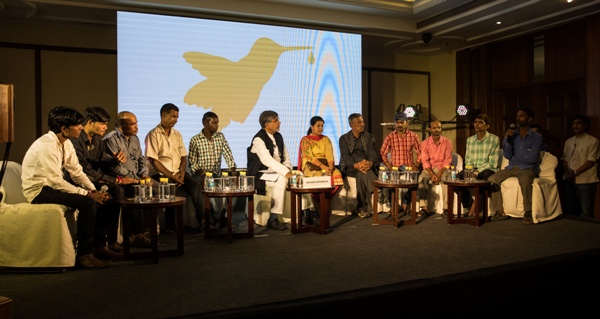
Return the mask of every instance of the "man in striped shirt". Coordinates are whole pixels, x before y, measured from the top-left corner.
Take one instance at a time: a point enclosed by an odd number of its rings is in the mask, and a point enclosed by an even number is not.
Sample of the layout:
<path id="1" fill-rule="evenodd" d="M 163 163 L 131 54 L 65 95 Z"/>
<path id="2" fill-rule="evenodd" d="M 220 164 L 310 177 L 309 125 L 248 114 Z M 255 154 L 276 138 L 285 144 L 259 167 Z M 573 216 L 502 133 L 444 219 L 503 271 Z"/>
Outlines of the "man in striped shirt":
<path id="1" fill-rule="evenodd" d="M 476 114 L 474 121 L 474 126 L 475 134 L 466 139 L 466 149 L 464 167 L 471 165 L 478 170 L 477 180 L 485 180 L 499 170 L 499 146 L 500 142 L 499 137 L 488 132 L 489 124 L 489 117 L 485 114 Z M 474 216 L 476 207 L 473 204 L 473 200 L 470 192 L 463 192 L 461 201 L 466 211 L 468 216 Z M 459 176 L 462 180 L 464 176 Z"/>
<path id="2" fill-rule="evenodd" d="M 189 158 L 190 168 L 193 174 L 199 181 L 200 187 L 204 187 L 204 179 L 206 172 L 212 172 L 214 177 L 221 177 L 221 159 L 224 158 L 232 174 L 232 176 L 236 174 L 236 165 L 229 145 L 223 133 L 217 132 L 219 127 L 219 119 L 216 113 L 209 111 L 204 114 L 202 120 L 204 128 L 200 132 L 191 138 L 189 146 Z M 224 228 L 226 225 L 224 199 L 211 199 L 211 209 L 213 221 L 210 226 Z M 236 198 L 234 197 L 232 204 L 235 206 Z"/>
<path id="3" fill-rule="evenodd" d="M 421 142 L 417 135 L 412 131 L 408 129 L 408 120 L 407 115 L 403 112 L 397 112 L 395 118 L 395 130 L 386 136 L 380 150 L 380 154 L 384 165 L 390 170 L 395 166 L 399 168 L 399 170 L 403 170 L 407 167 L 411 167 L 412 171 L 417 171 L 421 164 L 418 160 L 422 151 L 420 146 Z M 410 192 L 406 192 L 403 198 L 401 212 L 404 212 L 410 203 Z M 391 198 L 390 189 L 386 188 L 383 192 L 388 202 Z"/>

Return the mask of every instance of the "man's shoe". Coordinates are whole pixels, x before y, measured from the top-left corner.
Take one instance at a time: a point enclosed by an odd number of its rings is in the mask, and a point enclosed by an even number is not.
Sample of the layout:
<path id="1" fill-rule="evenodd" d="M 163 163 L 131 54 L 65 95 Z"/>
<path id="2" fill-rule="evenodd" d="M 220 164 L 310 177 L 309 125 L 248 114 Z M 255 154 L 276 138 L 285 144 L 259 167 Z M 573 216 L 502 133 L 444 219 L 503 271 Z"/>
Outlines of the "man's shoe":
<path id="1" fill-rule="evenodd" d="M 114 252 L 123 254 L 123 248 L 121 244 L 117 242 L 116 242 L 111 245 L 108 246 L 109 249 Z"/>
<path id="2" fill-rule="evenodd" d="M 97 259 L 91 252 L 90 254 L 79 256 L 76 259 L 76 266 L 83 269 L 93 270 L 94 269 L 100 269 L 106 267 L 111 264 L 111 261 L 104 261 Z"/>
<path id="3" fill-rule="evenodd" d="M 531 211 L 527 211 L 529 212 L 525 212 L 523 218 L 523 224 L 529 225 L 533 224 L 532 214 Z"/>
<path id="4" fill-rule="evenodd" d="M 130 245 L 131 247 L 150 248 L 151 246 L 151 240 L 142 234 L 135 234 L 137 235 L 132 235 L 130 238 Z"/>
<path id="5" fill-rule="evenodd" d="M 275 230 L 279 230 L 281 231 L 289 229 L 286 226 L 281 223 L 280 223 L 278 219 L 274 219 L 273 221 L 269 221 L 267 224 L 267 228 Z"/>
<path id="6" fill-rule="evenodd" d="M 312 226 L 314 223 L 311 212 L 309 209 L 306 209 L 301 211 L 302 217 L 302 224 L 308 226 Z"/>
<path id="7" fill-rule="evenodd" d="M 491 220 L 494 221 L 504 220 L 509 218 L 511 217 L 507 216 L 504 212 L 497 211 L 492 217 Z"/>
<path id="8" fill-rule="evenodd" d="M 358 212 L 360 213 L 358 214 L 360 218 L 367 218 L 372 216 L 372 214 L 366 211 L 360 211 L 362 212 Z"/>
<path id="9" fill-rule="evenodd" d="M 111 250 L 108 246 L 102 246 L 104 247 L 100 247 L 94 248 L 93 255 L 95 257 L 98 259 L 103 260 L 115 261 L 119 261 L 123 260 L 123 254 L 121 253 L 115 252 Z"/>

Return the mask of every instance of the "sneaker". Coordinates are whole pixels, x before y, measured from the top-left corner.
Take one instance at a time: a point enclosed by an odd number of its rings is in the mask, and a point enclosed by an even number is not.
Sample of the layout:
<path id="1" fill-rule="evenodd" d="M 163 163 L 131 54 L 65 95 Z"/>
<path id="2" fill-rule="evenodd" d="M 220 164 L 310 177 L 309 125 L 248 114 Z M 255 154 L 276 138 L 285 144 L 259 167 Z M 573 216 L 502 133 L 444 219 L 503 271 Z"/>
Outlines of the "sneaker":
<path id="1" fill-rule="evenodd" d="M 277 219 L 272 220 L 274 221 L 269 221 L 267 224 L 267 228 L 275 230 L 279 230 L 281 231 L 289 229 Z"/>
<path id="2" fill-rule="evenodd" d="M 91 253 L 82 256 L 78 256 L 76 259 L 76 266 L 80 268 L 88 270 L 99 269 L 106 267 L 111 264 L 111 261 L 102 261 L 98 259 Z"/>

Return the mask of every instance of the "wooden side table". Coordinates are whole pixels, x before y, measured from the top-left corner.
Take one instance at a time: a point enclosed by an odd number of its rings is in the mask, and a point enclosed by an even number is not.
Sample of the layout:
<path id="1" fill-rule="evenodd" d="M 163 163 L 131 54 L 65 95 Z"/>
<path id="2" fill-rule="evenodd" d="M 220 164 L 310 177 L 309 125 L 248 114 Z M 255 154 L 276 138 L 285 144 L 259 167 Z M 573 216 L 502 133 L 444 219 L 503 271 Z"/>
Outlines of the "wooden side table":
<path id="1" fill-rule="evenodd" d="M 291 198 L 291 233 L 294 234 L 308 232 L 310 231 L 324 236 L 330 227 L 330 217 L 331 211 L 330 207 L 331 193 L 334 187 L 316 188 L 297 188 L 288 186 L 286 190 L 290 192 Z M 320 221 L 319 226 L 313 226 L 303 225 L 301 216 L 302 206 L 301 208 L 302 203 L 301 196 L 304 194 L 319 194 L 319 199 Z"/>
<path id="2" fill-rule="evenodd" d="M 478 180 L 471 182 L 467 182 L 463 180 L 459 180 L 457 181 L 448 181 L 444 182 L 448 188 L 447 194 L 448 198 L 448 214 L 447 218 L 448 224 L 460 224 L 467 223 L 478 227 L 488 221 L 488 204 L 485 202 L 489 196 L 489 190 L 492 183 L 485 180 Z M 475 198 L 473 205 L 477 208 L 475 211 L 475 218 L 473 219 L 466 218 L 462 216 L 462 207 L 461 202 L 457 203 L 457 210 L 456 217 L 454 217 L 454 195 L 455 187 L 459 202 L 462 197 L 462 192 L 468 191 L 468 188 L 474 188 Z M 483 206 L 483 217 L 479 215 L 480 210 L 479 206 Z"/>
<path id="3" fill-rule="evenodd" d="M 372 206 L 376 208 L 378 203 L 378 195 L 380 188 L 393 188 L 392 198 L 390 202 L 391 220 L 383 220 L 378 218 L 377 212 L 373 211 L 373 224 L 392 224 L 396 228 L 402 225 L 415 225 L 417 217 L 417 198 L 418 184 L 417 182 L 411 183 L 382 183 L 377 180 L 372 182 L 373 188 L 373 202 Z M 399 194 L 401 189 L 406 189 L 411 192 L 411 210 L 410 214 L 411 218 L 408 220 L 400 220 L 398 214 L 399 201 L 400 197 Z"/>
<path id="4" fill-rule="evenodd" d="M 255 188 L 251 191 L 240 191 L 236 192 L 232 191 L 228 192 L 221 192 L 223 191 L 216 192 L 202 191 L 205 199 L 205 225 L 209 226 L 211 217 L 210 208 L 210 198 L 226 198 L 227 216 L 227 237 L 231 243 L 233 237 L 249 238 L 254 237 L 254 195 L 256 192 Z M 240 232 L 232 233 L 233 197 L 240 197 L 247 198 L 248 202 L 248 214 L 247 218 L 248 222 L 248 227 L 247 232 L 244 233 Z M 210 227 L 205 227 L 205 238 L 210 238 L 219 234 L 210 233 Z"/>
<path id="5" fill-rule="evenodd" d="M 124 199 L 118 202 L 122 208 L 123 245 L 123 254 L 124 260 L 136 259 L 152 257 L 155 263 L 158 263 L 158 257 L 179 255 L 183 255 L 184 251 L 183 230 L 183 206 L 186 202 L 186 198 L 177 196 L 174 201 L 162 202 L 155 198 L 150 201 L 142 203 L 135 202 L 131 199 Z M 130 247 L 130 242 L 131 228 L 129 215 L 133 209 L 143 210 L 144 214 L 149 213 L 151 214 L 150 218 L 151 222 L 150 228 L 151 240 L 151 252 L 140 252 L 132 253 Z M 158 251 L 157 217 L 162 208 L 177 207 L 176 214 L 176 225 L 177 245 L 176 249 Z"/>

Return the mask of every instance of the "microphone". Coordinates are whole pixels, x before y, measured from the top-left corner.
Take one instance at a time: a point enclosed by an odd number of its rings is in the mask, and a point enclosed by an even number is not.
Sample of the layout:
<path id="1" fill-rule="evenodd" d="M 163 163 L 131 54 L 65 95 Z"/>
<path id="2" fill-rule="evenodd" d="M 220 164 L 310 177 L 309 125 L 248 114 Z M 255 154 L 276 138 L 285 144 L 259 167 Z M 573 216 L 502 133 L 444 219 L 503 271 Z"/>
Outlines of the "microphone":
<path id="1" fill-rule="evenodd" d="M 391 126 L 397 124 L 394 122 L 390 122 L 392 123 L 380 123 L 381 126 Z"/>
<path id="2" fill-rule="evenodd" d="M 103 192 L 107 192 L 109 188 L 107 185 L 102 185 L 101 187 L 101 191 Z"/>
<path id="3" fill-rule="evenodd" d="M 513 123 L 511 123 L 508 130 L 507 131 L 507 132 L 511 130 L 513 130 L 513 131 L 517 129 L 516 125 Z M 507 136 L 507 141 L 508 143 L 512 143 L 512 142 L 514 138 L 514 134 L 511 136 Z"/>

